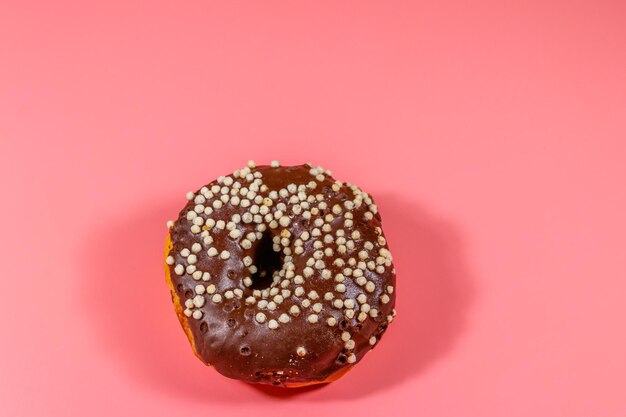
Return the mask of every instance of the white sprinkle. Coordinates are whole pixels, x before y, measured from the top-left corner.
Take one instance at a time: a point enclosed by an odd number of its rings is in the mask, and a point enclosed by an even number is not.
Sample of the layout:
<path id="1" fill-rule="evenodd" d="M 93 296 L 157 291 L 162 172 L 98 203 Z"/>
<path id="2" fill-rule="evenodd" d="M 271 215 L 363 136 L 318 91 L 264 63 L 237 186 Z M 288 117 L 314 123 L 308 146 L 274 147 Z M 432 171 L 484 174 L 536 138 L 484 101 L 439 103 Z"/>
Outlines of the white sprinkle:
<path id="1" fill-rule="evenodd" d="M 184 274 L 185 270 L 184 266 L 180 264 L 178 264 L 174 269 L 175 273 L 180 276 Z"/>
<path id="2" fill-rule="evenodd" d="M 188 309 L 185 309 L 184 311 L 184 315 L 187 317 L 191 317 L 192 315 L 192 310 Z"/>
<path id="3" fill-rule="evenodd" d="M 220 254 L 220 258 L 224 260 L 228 259 L 230 257 L 230 253 L 226 250 L 223 250 Z"/>
<path id="4" fill-rule="evenodd" d="M 222 300 L 222 296 L 219 294 L 214 294 L 212 298 L 212 301 L 215 303 L 220 303 Z"/>
<path id="5" fill-rule="evenodd" d="M 187 258 L 188 263 L 191 264 L 195 264 L 197 262 L 197 258 L 196 255 L 192 254 Z"/>
<path id="6" fill-rule="evenodd" d="M 289 311 L 291 315 L 296 316 L 298 316 L 300 314 L 300 310 L 298 306 L 296 305 L 292 305 Z"/>
<path id="7" fill-rule="evenodd" d="M 297 355 L 301 357 L 302 357 L 306 356 L 307 352 L 305 348 L 303 347 L 298 347 L 296 350 Z"/>
<path id="8" fill-rule="evenodd" d="M 331 327 L 336 325 L 336 319 L 332 316 L 328 318 L 327 321 L 326 321 L 329 326 L 331 326 Z"/>
<path id="9" fill-rule="evenodd" d="M 369 292 L 373 292 L 375 289 L 375 285 L 372 281 L 368 281 L 366 285 L 365 284 L 365 289 Z"/>
<path id="10" fill-rule="evenodd" d="M 205 300 L 203 296 L 201 295 L 197 295 L 193 298 L 193 302 L 194 306 L 199 308 L 203 306 L 205 302 Z"/>
<path id="11" fill-rule="evenodd" d="M 166 263 L 169 265 L 173 265 L 175 261 L 175 260 L 172 256 L 168 256 L 166 259 Z"/>
<path id="12" fill-rule="evenodd" d="M 351 339 L 346 342 L 345 341 L 344 347 L 348 350 L 350 350 L 354 349 L 355 345 L 355 341 Z"/>
<path id="13" fill-rule="evenodd" d="M 270 162 L 270 166 L 275 168 L 280 167 L 280 162 L 277 160 L 273 160 Z"/>
<path id="14" fill-rule="evenodd" d="M 354 354 L 350 354 L 347 359 L 348 363 L 355 363 L 356 361 L 356 356 Z"/>
<path id="15" fill-rule="evenodd" d="M 377 339 L 375 336 L 372 336 L 369 340 L 369 344 L 373 346 L 376 343 Z"/>
<path id="16" fill-rule="evenodd" d="M 271 329 L 277 329 L 279 326 L 277 321 L 273 319 L 268 322 L 268 327 Z"/>
<path id="17" fill-rule="evenodd" d="M 264 323 L 266 320 L 266 315 L 263 313 L 260 312 L 256 314 L 255 319 L 258 323 Z"/>
<path id="18" fill-rule="evenodd" d="M 190 191 L 186 193 L 186 196 L 187 200 L 191 200 L 190 201 L 194 199 L 194 193 Z"/>
<path id="19" fill-rule="evenodd" d="M 387 294 L 383 294 L 380 298 L 380 299 L 383 304 L 387 304 L 390 300 L 389 296 Z"/>
<path id="20" fill-rule="evenodd" d="M 238 229 L 234 229 L 230 231 L 229 236 L 234 239 L 236 239 L 240 237 L 241 233 Z"/>
<path id="21" fill-rule="evenodd" d="M 313 324 L 318 322 L 318 315 L 316 314 L 312 314 L 307 317 L 307 321 L 312 324 Z"/>
<path id="22" fill-rule="evenodd" d="M 211 257 L 213 257 L 217 255 L 218 253 L 217 249 L 213 247 L 212 247 L 208 249 L 207 254 Z"/>

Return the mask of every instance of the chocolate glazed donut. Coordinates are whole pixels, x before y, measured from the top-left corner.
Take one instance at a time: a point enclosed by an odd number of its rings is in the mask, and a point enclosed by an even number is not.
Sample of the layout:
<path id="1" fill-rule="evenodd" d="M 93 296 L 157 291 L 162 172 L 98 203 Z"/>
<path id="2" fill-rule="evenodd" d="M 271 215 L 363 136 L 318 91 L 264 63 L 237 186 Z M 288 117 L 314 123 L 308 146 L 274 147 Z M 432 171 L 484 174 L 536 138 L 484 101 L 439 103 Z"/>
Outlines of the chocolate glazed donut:
<path id="1" fill-rule="evenodd" d="M 195 353 L 203 362 L 227 377 L 253 382 L 291 387 L 333 381 L 345 373 L 378 343 L 395 315 L 395 268 L 381 226 L 381 218 L 372 197 L 354 185 L 333 180 L 330 171 L 308 165 L 282 167 L 274 160 L 270 166 L 257 166 L 250 160 L 248 166 L 221 177 L 187 196 L 188 202 L 175 222 L 168 222 L 169 232 L 166 248 L 166 275 L 177 314 Z"/>

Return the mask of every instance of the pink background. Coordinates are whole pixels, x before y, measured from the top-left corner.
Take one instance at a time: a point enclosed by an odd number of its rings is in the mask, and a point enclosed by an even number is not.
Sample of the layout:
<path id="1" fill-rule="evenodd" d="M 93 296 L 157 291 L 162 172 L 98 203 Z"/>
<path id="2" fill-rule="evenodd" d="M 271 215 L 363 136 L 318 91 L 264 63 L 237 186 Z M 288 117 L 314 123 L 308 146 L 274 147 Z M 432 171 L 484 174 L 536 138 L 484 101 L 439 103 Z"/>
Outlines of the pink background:
<path id="1" fill-rule="evenodd" d="M 624 1 L 478 1 L 447 2 L 339 1 L 102 1 L 0 2 L 0 175 L 4 199 L 0 208 L 3 300 L 0 339 L 0 414 L 4 416 L 182 416 L 219 415 L 370 416 L 626 416 L 626 333 L 626 7 Z M 380 346 L 342 380 L 324 388 L 288 392 L 255 387 L 221 377 L 195 359 L 173 313 L 161 266 L 165 223 L 184 203 L 184 193 L 252 159 L 264 164 L 275 158 L 287 165 L 310 161 L 333 170 L 337 178 L 357 183 L 377 197 L 398 270 L 398 317 Z"/>

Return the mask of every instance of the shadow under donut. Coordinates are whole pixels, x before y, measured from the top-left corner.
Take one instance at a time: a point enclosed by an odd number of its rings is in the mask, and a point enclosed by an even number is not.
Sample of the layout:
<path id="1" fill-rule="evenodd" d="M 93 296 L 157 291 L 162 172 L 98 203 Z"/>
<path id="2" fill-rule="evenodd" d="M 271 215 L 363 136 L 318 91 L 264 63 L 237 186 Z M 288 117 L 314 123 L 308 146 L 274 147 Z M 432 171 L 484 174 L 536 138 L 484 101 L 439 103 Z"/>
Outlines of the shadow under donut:
<path id="1" fill-rule="evenodd" d="M 396 305 L 397 315 L 378 345 L 342 378 L 322 389 L 306 387 L 295 393 L 269 386 L 254 386 L 257 390 L 269 396 L 287 399 L 297 395 L 313 400 L 356 398 L 389 388 L 415 376 L 450 352 L 461 335 L 466 325 L 468 310 L 474 298 L 474 291 L 471 275 L 465 260 L 463 243 L 458 231 L 450 224 L 433 216 L 416 204 L 392 195 L 374 194 L 374 198 L 382 217 L 383 228 L 393 256 L 397 274 L 396 289 Z"/>
<path id="2" fill-rule="evenodd" d="M 470 275 L 463 257 L 463 248 L 458 233 L 451 225 L 434 218 L 415 204 L 390 195 L 374 195 L 382 216 L 384 230 L 388 239 L 397 272 L 397 292 L 396 307 L 398 315 L 376 348 L 342 378 L 331 384 L 288 389 L 249 384 L 227 379 L 207 367 L 194 357 L 174 312 L 164 276 L 163 252 L 167 220 L 175 218 L 183 203 L 180 199 L 145 205 L 103 221 L 102 228 L 90 232 L 83 244 L 81 294 L 79 307 L 90 318 L 100 346 L 113 364 L 118 366 L 131 377 L 167 395 L 183 397 L 196 402 L 253 401 L 267 397 L 287 399 L 292 398 L 316 400 L 355 398 L 391 387 L 417 375 L 423 369 L 445 356 L 463 331 L 466 316 L 473 294 Z M 251 395 L 241 395 L 244 389 Z"/>

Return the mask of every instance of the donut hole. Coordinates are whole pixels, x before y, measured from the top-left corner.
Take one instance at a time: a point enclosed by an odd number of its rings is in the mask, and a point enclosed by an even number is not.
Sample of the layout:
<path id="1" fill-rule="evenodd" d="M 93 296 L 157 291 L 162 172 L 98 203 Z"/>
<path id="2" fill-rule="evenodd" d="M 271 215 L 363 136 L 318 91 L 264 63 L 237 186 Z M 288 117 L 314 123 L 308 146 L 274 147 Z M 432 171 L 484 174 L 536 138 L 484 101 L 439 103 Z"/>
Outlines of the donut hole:
<path id="1" fill-rule="evenodd" d="M 282 252 L 274 252 L 272 236 L 270 233 L 264 233 L 255 250 L 253 258 L 253 263 L 257 268 L 257 272 L 251 275 L 252 284 L 249 288 L 254 289 L 262 290 L 270 287 L 273 282 L 273 274 L 281 269 L 283 262 Z"/>
<path id="2" fill-rule="evenodd" d="M 202 322 L 200 326 L 200 331 L 203 333 L 207 333 L 208 329 L 208 326 L 206 322 Z"/>
<path id="3" fill-rule="evenodd" d="M 233 328 L 237 325 L 236 319 L 230 318 L 227 321 L 227 323 L 228 327 Z"/>
<path id="4" fill-rule="evenodd" d="M 243 356 L 249 356 L 251 353 L 251 349 L 249 346 L 245 345 L 244 345 L 240 347 L 240 354 Z"/>
<path id="5" fill-rule="evenodd" d="M 344 364 L 347 362 L 347 358 L 345 354 L 341 353 L 337 358 L 336 362 L 339 364 L 343 365 Z"/>

